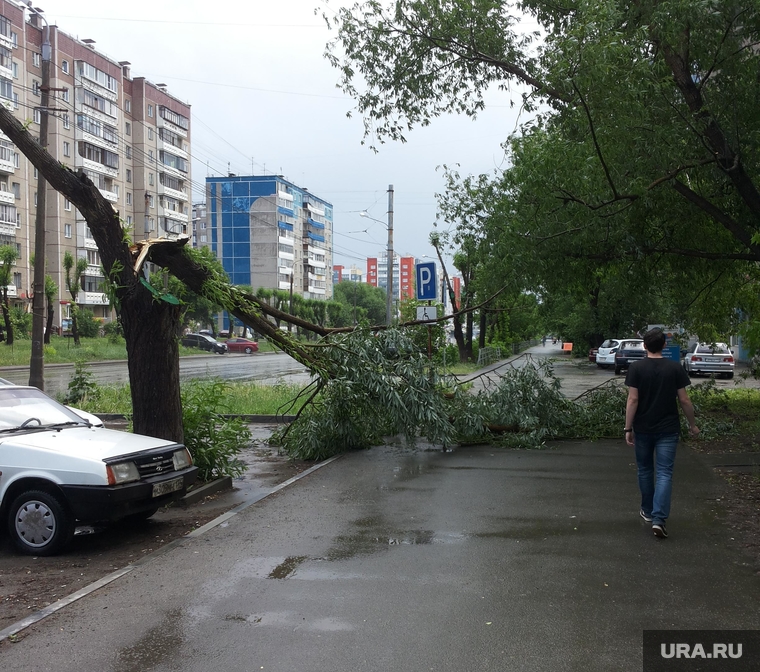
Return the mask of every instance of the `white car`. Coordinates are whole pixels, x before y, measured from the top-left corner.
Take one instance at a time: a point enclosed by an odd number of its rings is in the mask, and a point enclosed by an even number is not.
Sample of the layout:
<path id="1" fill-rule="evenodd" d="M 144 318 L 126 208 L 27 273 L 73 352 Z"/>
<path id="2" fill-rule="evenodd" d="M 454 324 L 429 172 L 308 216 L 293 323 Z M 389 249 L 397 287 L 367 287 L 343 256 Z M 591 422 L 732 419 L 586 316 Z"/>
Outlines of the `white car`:
<path id="1" fill-rule="evenodd" d="M 702 374 L 706 375 L 715 374 L 719 377 L 733 378 L 735 365 L 733 354 L 726 343 L 695 343 L 685 353 L 682 363 L 687 372 L 691 375 L 697 375 Z"/>
<path id="2" fill-rule="evenodd" d="M 15 545 L 22 553 L 40 556 L 51 555 L 63 549 L 73 537 L 76 525 L 128 518 L 147 518 L 164 505 L 182 496 L 196 479 L 197 470 L 185 445 L 161 439 L 92 426 L 88 421 L 33 387 L 2 385 L 0 389 L 0 520 L 7 521 L 7 529 Z"/>
<path id="3" fill-rule="evenodd" d="M 602 368 L 607 368 L 615 366 L 615 355 L 622 339 L 606 339 L 599 347 L 596 354 L 596 365 Z"/>

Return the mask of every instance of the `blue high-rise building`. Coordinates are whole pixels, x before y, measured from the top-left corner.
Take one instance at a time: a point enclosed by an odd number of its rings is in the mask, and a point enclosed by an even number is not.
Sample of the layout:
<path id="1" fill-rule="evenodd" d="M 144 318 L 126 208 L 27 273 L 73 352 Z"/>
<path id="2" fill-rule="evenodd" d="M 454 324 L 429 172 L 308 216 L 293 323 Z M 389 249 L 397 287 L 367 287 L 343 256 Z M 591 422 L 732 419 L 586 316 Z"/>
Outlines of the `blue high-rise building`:
<path id="1" fill-rule="evenodd" d="M 201 237 L 194 231 L 195 245 L 210 245 L 235 285 L 249 285 L 255 290 L 262 288 L 286 290 L 310 299 L 328 299 L 332 297 L 333 208 L 331 204 L 279 176 L 231 176 L 206 178 L 206 211 L 201 226 L 206 226 Z"/>

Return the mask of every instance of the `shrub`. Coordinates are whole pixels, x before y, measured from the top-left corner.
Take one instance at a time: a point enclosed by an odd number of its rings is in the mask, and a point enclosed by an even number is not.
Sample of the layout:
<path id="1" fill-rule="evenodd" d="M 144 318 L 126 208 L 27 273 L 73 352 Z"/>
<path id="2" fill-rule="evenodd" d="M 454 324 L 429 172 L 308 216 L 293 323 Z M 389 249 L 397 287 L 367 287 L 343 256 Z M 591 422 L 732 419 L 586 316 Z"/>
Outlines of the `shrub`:
<path id="1" fill-rule="evenodd" d="M 64 403 L 69 404 L 79 404 L 88 400 L 94 400 L 98 398 L 100 394 L 99 386 L 92 379 L 92 373 L 88 368 L 84 359 L 78 359 L 75 363 L 75 373 L 68 385 L 68 392 L 64 399 Z"/>
<path id="2" fill-rule="evenodd" d="M 222 414 L 225 410 L 221 400 L 227 387 L 225 383 L 218 379 L 210 380 L 195 380 L 185 383 L 181 391 L 185 442 L 199 471 L 200 480 L 209 481 L 222 476 L 239 476 L 245 472 L 246 466 L 238 457 L 240 451 L 251 442 L 251 434 L 247 427 L 241 420 L 224 418 Z"/>
<path id="3" fill-rule="evenodd" d="M 78 332 L 81 337 L 90 338 L 98 336 L 100 330 L 102 325 L 94 316 L 92 310 L 88 309 L 79 309 L 77 316 L 77 324 Z"/>

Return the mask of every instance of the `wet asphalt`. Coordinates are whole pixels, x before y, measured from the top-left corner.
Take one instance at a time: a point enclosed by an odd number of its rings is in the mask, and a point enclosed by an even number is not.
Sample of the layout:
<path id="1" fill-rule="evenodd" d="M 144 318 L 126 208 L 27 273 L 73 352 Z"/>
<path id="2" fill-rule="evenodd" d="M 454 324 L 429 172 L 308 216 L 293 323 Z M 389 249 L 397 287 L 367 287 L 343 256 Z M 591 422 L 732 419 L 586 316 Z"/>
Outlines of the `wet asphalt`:
<path id="1" fill-rule="evenodd" d="M 682 443 L 677 456 L 669 540 L 657 540 L 638 515 L 638 493 L 632 451 L 621 441 L 559 443 L 541 451 L 511 451 L 489 446 L 463 447 L 446 453 L 425 444 L 412 449 L 400 443 L 346 455 L 196 537 L 192 538 L 25 631 L 20 642 L 0 648 L 3 669 L 26 670 L 141 672 L 147 670 L 400 671 L 641 671 L 644 629 L 760 629 L 760 576 L 723 521 L 724 485 L 702 458 Z"/>

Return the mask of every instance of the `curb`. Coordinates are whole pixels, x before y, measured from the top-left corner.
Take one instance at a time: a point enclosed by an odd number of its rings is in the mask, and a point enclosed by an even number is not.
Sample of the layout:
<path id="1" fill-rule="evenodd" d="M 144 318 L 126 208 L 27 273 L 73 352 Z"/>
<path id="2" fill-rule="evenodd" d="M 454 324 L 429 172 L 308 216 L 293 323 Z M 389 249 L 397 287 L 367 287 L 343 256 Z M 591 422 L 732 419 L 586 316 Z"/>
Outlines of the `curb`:
<path id="1" fill-rule="evenodd" d="M 189 491 L 180 499 L 180 505 L 185 506 L 197 503 L 208 496 L 219 492 L 232 490 L 232 476 L 225 476 L 211 481 Z"/>
<path id="2" fill-rule="evenodd" d="M 130 573 L 135 569 L 149 563 L 153 560 L 220 525 L 244 510 L 340 458 L 343 455 L 335 455 L 274 487 L 271 491 L 255 496 L 197 529 L 190 532 L 184 536 L 170 542 L 134 563 L 112 573 L 49 605 L 0 631 L 0 642 L 13 638 L 21 631 L 39 622 L 70 604 Z"/>

